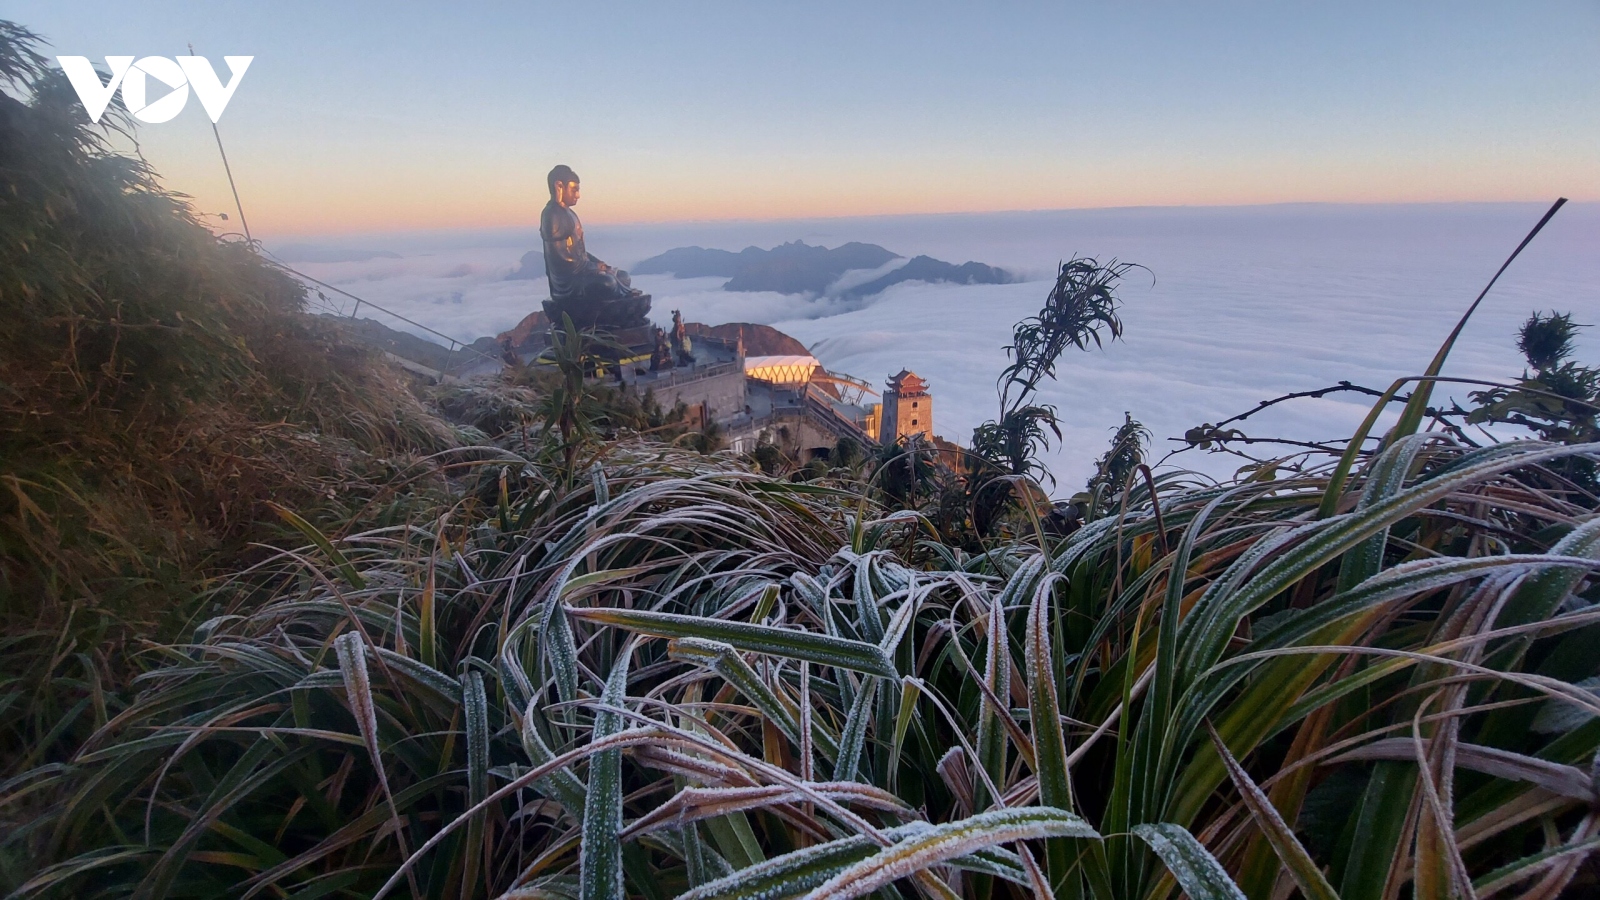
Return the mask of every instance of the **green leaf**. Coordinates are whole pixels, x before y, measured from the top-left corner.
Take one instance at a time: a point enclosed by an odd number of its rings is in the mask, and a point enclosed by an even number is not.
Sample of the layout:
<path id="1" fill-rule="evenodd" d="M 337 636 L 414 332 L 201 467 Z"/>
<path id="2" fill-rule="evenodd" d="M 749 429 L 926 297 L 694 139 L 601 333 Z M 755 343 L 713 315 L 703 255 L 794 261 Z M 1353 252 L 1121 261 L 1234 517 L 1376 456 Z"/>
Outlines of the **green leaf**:
<path id="1" fill-rule="evenodd" d="M 1460 333 L 1476 309 L 1503 272 L 1566 202 L 1566 198 L 1559 198 L 1511 255 L 1464 314 L 1442 344 L 1421 379 L 1397 379 L 1371 409 L 1368 415 L 1349 442 L 1346 450 L 1330 476 L 1319 510 L 1319 518 L 1327 518 L 1335 512 L 1347 478 L 1367 439 L 1381 414 L 1406 382 L 1416 380 L 1418 384 L 1391 435 L 1401 438 L 1416 433 L 1425 415 L 1434 382 Z"/>
<path id="2" fill-rule="evenodd" d="M 461 691 L 467 749 L 469 804 L 475 806 L 488 795 L 490 733 L 489 728 L 487 699 L 481 672 L 471 671 L 461 678 Z M 485 822 L 487 818 L 487 809 L 472 814 L 464 847 L 462 895 L 469 897 L 475 895 L 480 861 L 483 856 Z"/>
<path id="3" fill-rule="evenodd" d="M 585 808 L 586 789 L 583 782 L 579 780 L 570 767 L 563 767 L 533 783 L 533 788 L 540 793 L 556 800 L 576 819 Z M 524 715 L 521 736 L 524 749 L 533 765 L 537 767 L 548 763 L 557 756 L 551 751 L 540 733 L 537 723 L 543 715 L 535 700 L 530 702 Z"/>
<path id="4" fill-rule="evenodd" d="M 351 710 L 355 717 L 358 729 L 380 781 L 387 785 L 378 739 L 378 724 L 363 640 L 359 634 L 347 631 L 335 640 L 334 645 Z"/>
<path id="5" fill-rule="evenodd" d="M 1425 481 L 1359 511 L 1324 520 L 1306 528 L 1304 541 L 1266 565 L 1237 591 L 1215 595 L 1209 590 L 1184 622 L 1181 643 L 1186 649 L 1187 670 L 1199 673 L 1215 664 L 1237 628 L 1240 619 L 1369 536 L 1466 486 L 1518 468 L 1568 456 L 1600 451 L 1600 444 L 1536 446 Z"/>
<path id="6" fill-rule="evenodd" d="M 1555 202 L 1515 249 L 1462 316 L 1454 328 L 1439 348 L 1424 374 L 1428 380 L 1439 375 L 1445 362 L 1455 343 L 1470 318 L 1502 274 L 1567 202 L 1567 198 L 1558 198 Z M 1403 436 L 1415 433 L 1422 423 L 1431 395 L 1433 384 L 1431 380 L 1419 382 L 1394 430 L 1394 434 Z"/>
<path id="7" fill-rule="evenodd" d="M 1015 585 L 1029 581 L 1044 563 L 1041 557 L 1028 561 L 1008 582 L 1007 589 L 990 601 L 984 633 L 985 659 L 984 682 L 988 689 L 980 699 L 976 749 L 977 763 L 997 787 L 1005 782 L 1007 735 L 1001 717 L 1009 714 L 1011 661 L 1005 610 L 1007 600 L 1014 597 Z M 999 802 L 999 798 L 990 795 L 987 783 L 980 779 L 975 785 L 976 809 L 982 809 Z"/>
<path id="8" fill-rule="evenodd" d="M 611 625 L 654 636 L 674 638 L 689 637 L 725 642 L 743 650 L 805 660 L 822 665 L 847 669 L 895 679 L 897 673 L 887 655 L 877 646 L 861 642 L 779 627 L 727 621 L 687 615 L 639 610 L 587 608 L 568 608 L 568 615 L 583 620 Z"/>
<path id="9" fill-rule="evenodd" d="M 848 866 L 862 861 L 882 848 L 865 835 L 854 835 L 754 864 L 680 896 L 677 900 L 737 900 L 799 896 L 822 884 Z M 996 847 L 989 847 L 968 855 L 955 857 L 948 862 L 957 868 L 1001 878 L 1020 885 L 1028 885 L 1028 878 L 1017 855 Z M 924 822 L 912 822 L 880 832 L 893 845 L 930 832 L 935 827 Z"/>
<path id="10" fill-rule="evenodd" d="M 1229 877 L 1219 862 L 1183 827 L 1169 823 L 1138 825 L 1132 832 L 1150 845 L 1191 900 L 1246 900 L 1244 895 Z"/>
<path id="11" fill-rule="evenodd" d="M 619 837 L 623 823 L 623 796 L 620 749 L 608 749 L 595 754 L 591 759 L 583 817 L 580 857 L 580 900 L 622 900 L 626 897 L 621 843 Z M 626 649 L 618 657 L 606 682 L 601 698 L 603 706 L 620 708 L 625 701 L 629 654 Z M 619 733 L 624 727 L 623 715 L 603 708 L 595 716 L 593 738 L 597 739 Z"/>
<path id="12" fill-rule="evenodd" d="M 865 835 L 853 835 L 769 859 L 704 884 L 680 896 L 677 900 L 746 900 L 750 898 L 778 898 L 802 895 L 822 884 L 848 866 L 867 858 L 881 848 Z M 991 850 L 984 853 L 953 860 L 955 865 L 1024 883 L 1025 877 L 1017 860 L 1009 854 Z M 895 843 L 914 835 L 926 833 L 932 826 L 919 822 L 884 830 L 883 835 Z"/>
<path id="13" fill-rule="evenodd" d="M 990 810 L 962 820 L 933 826 L 921 833 L 883 849 L 835 875 L 808 895 L 809 900 L 847 900 L 870 893 L 936 865 L 989 848 L 1019 841 L 1059 837 L 1099 838 L 1098 833 L 1086 822 L 1068 811 L 1047 807 L 1015 807 Z"/>
<path id="14" fill-rule="evenodd" d="M 834 770 L 834 780 L 839 781 L 852 781 L 857 779 L 859 761 L 863 749 L 870 712 L 878 687 L 878 680 L 867 680 L 855 698 L 839 740 L 838 758 Z"/>
<path id="15" fill-rule="evenodd" d="M 797 748 L 800 744 L 799 728 L 791 711 L 740 655 L 735 647 L 729 643 L 691 638 L 677 638 L 669 646 L 669 655 L 673 658 L 694 662 L 716 673 L 746 696 Z M 826 758 L 835 758 L 838 744 L 821 729 L 814 729 L 814 737 Z"/>
<path id="16" fill-rule="evenodd" d="M 1049 618 L 1050 601 L 1054 584 L 1066 579 L 1051 571 L 1044 576 L 1030 604 L 1025 637 L 1025 667 L 1028 686 L 1030 727 L 1034 746 L 1035 767 L 1041 805 L 1072 810 L 1074 803 L 1054 671 Z M 1046 846 L 1046 860 L 1051 883 L 1059 891 L 1065 884 L 1072 866 L 1071 849 L 1066 840 L 1052 840 Z"/>
<path id="17" fill-rule="evenodd" d="M 1267 796 L 1254 782 L 1229 751 L 1208 721 L 1206 729 L 1244 803 L 1271 846 L 1299 887 L 1305 900 L 1338 900 L 1338 895 Z"/>
<path id="18" fill-rule="evenodd" d="M 1503 890 L 1556 864 L 1574 856 L 1587 855 L 1600 849 L 1600 835 L 1583 840 L 1560 844 L 1523 858 L 1490 872 L 1474 881 L 1474 893 L 1481 898 Z"/>
<path id="19" fill-rule="evenodd" d="M 576 644 L 567 618 L 569 609 L 565 605 L 553 597 L 545 601 L 539 632 L 539 646 L 544 651 L 543 658 L 548 660 L 557 686 L 557 695 L 564 704 L 576 701 L 579 678 Z"/>
<path id="20" fill-rule="evenodd" d="M 853 583 L 853 598 L 856 608 L 861 637 L 872 644 L 881 645 L 884 635 L 884 624 L 881 611 L 878 606 L 872 583 L 871 571 L 875 563 L 875 555 L 868 554 L 857 558 Z"/>
<path id="21" fill-rule="evenodd" d="M 350 562 L 315 526 L 288 509 L 269 502 L 269 506 L 284 520 L 303 534 L 330 559 L 346 581 L 353 588 L 359 590 L 365 588 L 365 581 Z"/>
<path id="22" fill-rule="evenodd" d="M 1062 577 L 1053 573 L 1047 576 L 1036 591 L 1029 609 L 1026 636 L 1025 656 L 1029 693 L 1029 715 L 1034 745 L 1041 804 L 1068 810 L 1074 807 L 1066 759 L 1065 736 L 1061 725 L 1059 702 L 1052 664 L 1053 655 L 1048 618 L 1051 586 Z"/>

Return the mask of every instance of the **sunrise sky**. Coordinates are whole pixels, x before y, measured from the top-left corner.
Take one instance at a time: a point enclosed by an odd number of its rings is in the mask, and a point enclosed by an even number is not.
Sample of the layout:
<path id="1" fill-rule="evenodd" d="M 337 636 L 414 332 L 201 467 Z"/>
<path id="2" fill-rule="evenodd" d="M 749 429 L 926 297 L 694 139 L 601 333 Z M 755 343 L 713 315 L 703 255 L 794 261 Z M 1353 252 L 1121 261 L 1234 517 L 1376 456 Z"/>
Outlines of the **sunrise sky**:
<path id="1" fill-rule="evenodd" d="M 614 222 L 801 217 L 1145 205 L 1222 205 L 1306 201 L 1600 200 L 1600 2 L 1302 3 L 710 3 L 612 4 L 186 3 L 11 0 L 1 13 L 48 38 L 51 54 L 179 56 L 189 41 L 225 75 L 224 54 L 256 57 L 219 126 L 256 236 L 527 225 L 537 221 L 548 168 L 565 161 L 583 176 L 585 221 Z M 142 150 L 173 188 L 193 195 L 204 213 L 233 210 L 208 121 L 195 99 L 174 122 L 141 127 Z"/>

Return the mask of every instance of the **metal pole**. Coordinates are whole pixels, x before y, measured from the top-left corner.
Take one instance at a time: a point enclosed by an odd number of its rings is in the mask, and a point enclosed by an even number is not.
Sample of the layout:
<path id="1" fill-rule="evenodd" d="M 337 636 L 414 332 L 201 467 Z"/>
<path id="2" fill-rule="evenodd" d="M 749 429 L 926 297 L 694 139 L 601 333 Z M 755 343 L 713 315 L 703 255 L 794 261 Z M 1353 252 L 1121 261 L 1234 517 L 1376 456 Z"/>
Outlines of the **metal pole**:
<path id="1" fill-rule="evenodd" d="M 248 241 L 253 242 L 236 186 L 216 122 L 212 122 L 211 125 L 214 135 L 235 202 L 241 225 Z M 191 41 L 188 45 L 191 57 L 196 55 Z"/>

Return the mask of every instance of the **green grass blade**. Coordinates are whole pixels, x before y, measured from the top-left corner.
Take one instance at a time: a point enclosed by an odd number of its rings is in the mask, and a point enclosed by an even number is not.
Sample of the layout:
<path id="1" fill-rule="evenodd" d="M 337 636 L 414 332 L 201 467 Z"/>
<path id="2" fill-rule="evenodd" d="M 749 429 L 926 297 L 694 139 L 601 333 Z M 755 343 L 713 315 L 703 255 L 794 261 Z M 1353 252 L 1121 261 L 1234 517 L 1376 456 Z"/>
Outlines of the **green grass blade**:
<path id="1" fill-rule="evenodd" d="M 1340 460 L 1330 475 L 1318 512 L 1318 518 L 1328 518 L 1336 512 L 1346 483 L 1367 439 L 1382 413 L 1408 381 L 1417 380 L 1418 385 L 1402 414 L 1400 421 L 1391 433 L 1398 438 L 1416 433 L 1425 414 L 1433 383 L 1465 324 L 1494 283 L 1522 250 L 1566 202 L 1566 198 L 1559 198 L 1556 202 L 1507 260 L 1463 316 L 1437 352 L 1426 373 L 1419 379 L 1397 379 L 1373 406 L 1365 419 L 1350 440 Z"/>
<path id="2" fill-rule="evenodd" d="M 731 644 L 692 638 L 678 638 L 669 644 L 669 656 L 674 659 L 689 661 L 713 671 L 745 695 L 768 720 L 774 723 L 781 733 L 798 747 L 800 741 L 799 728 L 788 708 L 783 704 L 771 687 L 767 685 Z"/>
<path id="3" fill-rule="evenodd" d="M 867 728 L 879 683 L 877 679 L 864 679 L 864 683 L 854 700 L 839 740 L 838 759 L 835 765 L 834 781 L 850 781 L 857 780 L 859 763 L 866 737 Z"/>
<path id="4" fill-rule="evenodd" d="M 1191 833 L 1180 826 L 1168 823 L 1137 825 L 1132 832 L 1145 841 L 1162 861 L 1191 900 L 1246 900 L 1244 895 L 1231 879 L 1221 865 Z"/>
<path id="5" fill-rule="evenodd" d="M 882 645 L 885 631 L 882 612 L 878 605 L 871 578 L 875 557 L 871 555 L 863 555 L 856 560 L 853 588 L 853 600 L 856 607 L 860 635 L 865 641 L 877 645 Z"/>
<path id="6" fill-rule="evenodd" d="M 1008 636 L 1002 595 L 990 602 L 988 621 L 985 630 L 985 660 L 984 681 L 988 688 L 980 700 L 977 742 L 976 747 L 978 765 L 988 774 L 988 783 L 981 779 L 975 784 L 978 810 L 999 802 L 999 798 L 990 796 L 986 784 L 992 782 L 998 786 L 1005 783 L 1007 734 L 1000 718 L 1009 711 L 996 705 L 1009 703 L 1011 664 Z"/>
<path id="7" fill-rule="evenodd" d="M 481 672 L 471 671 L 461 678 L 462 707 L 467 749 L 469 805 L 476 806 L 488 795 L 491 733 L 489 728 L 488 704 Z M 488 811 L 482 810 L 472 814 L 465 841 L 463 859 L 462 897 L 476 896 L 476 888 L 484 844 L 484 832 Z"/>
<path id="8" fill-rule="evenodd" d="M 700 638 L 728 643 L 742 650 L 804 660 L 822 665 L 853 670 L 882 677 L 895 678 L 899 675 L 882 649 L 872 644 L 790 629 L 663 612 L 603 608 L 570 608 L 568 614 L 575 618 L 619 627 L 649 635 L 671 638 Z"/>
<path id="9" fill-rule="evenodd" d="M 1573 445 L 1538 445 L 1419 483 L 1366 509 L 1324 521 L 1298 546 L 1274 559 L 1237 591 L 1218 598 L 1203 610 L 1200 603 L 1185 622 L 1183 640 L 1188 656 L 1185 668 L 1193 672 L 1204 671 L 1216 663 L 1237 628 L 1240 619 L 1373 534 L 1464 487 L 1512 470 L 1568 456 L 1600 452 L 1600 443 Z"/>
<path id="10" fill-rule="evenodd" d="M 1084 820 L 1067 811 L 1048 807 L 1014 807 L 987 811 L 962 820 L 933 826 L 922 833 L 886 848 L 838 873 L 808 895 L 809 900 L 846 900 L 873 892 L 939 864 L 986 849 L 1020 841 L 1059 837 L 1098 838 L 1098 833 Z"/>
<path id="11" fill-rule="evenodd" d="M 1488 873 L 1473 882 L 1474 893 L 1480 898 L 1486 898 L 1502 891 L 1560 862 L 1579 856 L 1586 856 L 1600 849 L 1600 836 L 1594 836 L 1581 841 L 1562 843 L 1518 860 Z"/>
<path id="12" fill-rule="evenodd" d="M 1065 738 L 1061 723 L 1059 701 L 1054 671 L 1049 617 L 1051 594 L 1056 581 L 1066 579 L 1052 571 L 1045 575 L 1035 592 L 1029 608 L 1026 630 L 1024 658 L 1029 700 L 1029 716 L 1041 805 L 1070 810 L 1075 806 L 1066 758 Z M 1046 846 L 1046 861 L 1051 883 L 1058 892 L 1064 887 L 1072 864 L 1071 848 L 1067 840 L 1051 840 Z"/>
<path id="13" fill-rule="evenodd" d="M 699 886 L 680 896 L 677 900 L 745 900 L 749 898 L 774 898 L 798 896 L 822 884 L 842 869 L 871 855 L 879 846 L 864 836 L 850 836 L 769 859 Z"/>
<path id="14" fill-rule="evenodd" d="M 1305 900 L 1338 900 L 1338 896 L 1319 868 L 1270 800 L 1260 789 L 1228 750 L 1214 729 L 1207 723 L 1206 728 L 1213 744 L 1222 759 L 1230 777 L 1254 820 L 1298 886 Z"/>
<path id="15" fill-rule="evenodd" d="M 557 689 L 557 695 L 563 703 L 573 703 L 577 698 L 579 675 L 577 647 L 568 618 L 570 609 L 554 597 L 545 601 L 539 632 L 539 642 L 543 659 L 548 661 Z"/>
<path id="16" fill-rule="evenodd" d="M 1579 584 L 1586 575 L 1582 569 L 1573 567 L 1547 569 L 1529 578 L 1507 602 L 1496 623 L 1501 626 L 1512 626 L 1543 620 L 1553 615 L 1560 604 Z M 1600 558 L 1600 517 L 1594 517 L 1578 526 L 1550 548 L 1549 555 Z"/>
<path id="17" fill-rule="evenodd" d="M 366 587 L 366 582 L 346 557 L 313 525 L 289 509 L 269 503 L 272 509 L 285 521 L 303 534 L 329 558 L 345 580 L 353 588 L 359 590 Z"/>
<path id="18" fill-rule="evenodd" d="M 535 782 L 532 787 L 540 793 L 557 801 L 576 819 L 580 817 L 585 807 L 586 790 L 584 784 L 572 771 L 570 767 L 565 767 Z M 547 764 L 556 757 L 542 736 L 537 723 L 544 715 L 537 707 L 537 701 L 531 701 L 525 713 L 521 733 L 522 745 L 531 763 L 536 767 Z"/>
<path id="19" fill-rule="evenodd" d="M 621 843 L 619 837 L 623 822 L 623 793 L 620 748 L 596 753 L 591 759 L 582 827 L 583 838 L 580 853 L 579 900 L 622 900 L 626 897 Z M 601 697 L 602 705 L 621 708 L 625 700 L 629 653 L 625 649 L 613 666 Z M 618 733 L 623 729 L 624 717 L 619 713 L 604 709 L 596 713 L 593 738 L 598 739 Z"/>
<path id="20" fill-rule="evenodd" d="M 1545 214 L 1519 244 L 1464 313 L 1456 325 L 1439 348 L 1424 374 L 1424 378 L 1431 379 L 1439 375 L 1448 356 L 1468 321 L 1497 281 L 1520 254 L 1568 201 L 1565 197 L 1557 199 Z M 1422 423 L 1430 399 L 1433 381 L 1427 380 L 1419 382 L 1394 430 L 1394 434 L 1401 436 L 1414 434 Z"/>

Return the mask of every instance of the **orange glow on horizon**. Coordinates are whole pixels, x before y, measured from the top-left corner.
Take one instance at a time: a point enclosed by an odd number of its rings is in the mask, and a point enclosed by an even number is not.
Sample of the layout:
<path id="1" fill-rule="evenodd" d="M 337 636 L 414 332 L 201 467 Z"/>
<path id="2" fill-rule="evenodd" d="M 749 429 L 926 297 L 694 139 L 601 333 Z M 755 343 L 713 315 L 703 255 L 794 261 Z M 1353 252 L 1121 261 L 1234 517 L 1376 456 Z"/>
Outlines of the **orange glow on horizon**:
<path id="1" fill-rule="evenodd" d="M 1067 177 L 1061 171 L 1019 171 L 1005 183 L 983 185 L 925 170 L 845 182 L 808 172 L 784 172 L 765 177 L 748 171 L 694 178 L 696 173 L 631 172 L 616 163 L 584 173 L 586 192 L 577 210 L 588 225 L 623 225 L 706 221 L 758 221 L 1156 206 L 1239 206 L 1297 202 L 1394 203 L 1546 201 L 1561 193 L 1576 201 L 1600 200 L 1600 191 L 1551 190 L 1550 184 L 1597 184 L 1586 171 L 1522 173 L 1462 168 L 1449 173 L 1396 169 L 1376 177 L 1362 166 L 1312 179 L 1301 170 L 1204 171 L 1198 166 L 1153 166 L 1137 172 L 1130 166 L 1096 181 Z M 307 173 L 236 166 L 240 192 L 254 234 L 265 237 L 306 237 L 427 230 L 536 228 L 547 195 L 542 177 L 522 170 L 502 179 L 484 171 L 420 178 L 409 172 L 371 172 L 356 180 L 330 172 Z M 192 195 L 195 208 L 203 214 L 230 213 L 230 222 L 213 221 L 220 230 L 232 230 L 234 205 L 225 179 L 208 164 L 173 167 L 187 177 L 165 179 L 168 186 Z"/>

